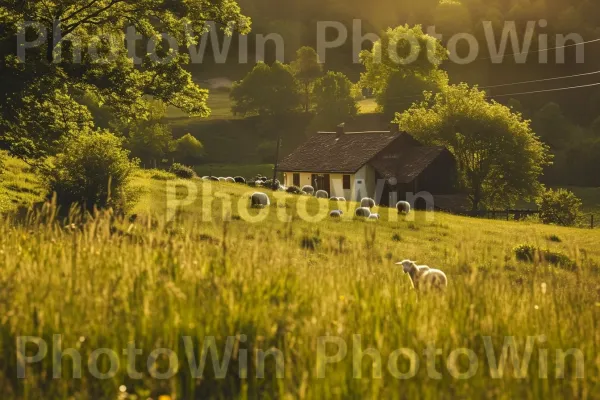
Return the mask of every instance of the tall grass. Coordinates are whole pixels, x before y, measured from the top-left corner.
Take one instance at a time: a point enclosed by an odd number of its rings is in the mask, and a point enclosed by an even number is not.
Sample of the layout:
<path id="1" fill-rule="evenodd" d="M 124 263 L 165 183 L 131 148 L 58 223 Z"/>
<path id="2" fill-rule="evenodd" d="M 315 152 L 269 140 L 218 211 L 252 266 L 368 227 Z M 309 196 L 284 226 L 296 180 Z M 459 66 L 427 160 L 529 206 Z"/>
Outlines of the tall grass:
<path id="1" fill-rule="evenodd" d="M 277 204 L 272 204 L 268 220 L 254 225 L 237 218 L 223 222 L 218 202 L 213 204 L 215 219 L 200 221 L 202 204 L 185 210 L 171 224 L 156 216 L 166 183 L 156 181 L 150 188 L 144 211 L 133 226 L 106 213 L 58 222 L 51 217 L 52 208 L 19 222 L 7 217 L 0 221 L 0 383 L 4 399 L 79 399 L 154 398 L 165 395 L 180 399 L 233 398 L 385 398 L 398 399 L 421 398 L 590 398 L 600 396 L 598 352 L 600 307 L 599 232 L 496 221 L 484 221 L 438 214 L 430 223 L 419 213 L 415 221 L 365 222 L 348 219 L 308 223 L 296 218 L 287 224 L 276 220 Z M 516 379 L 510 361 L 503 379 L 491 378 L 483 338 L 489 336 L 498 354 L 506 336 L 513 336 L 522 354 L 528 336 L 538 337 L 525 379 Z M 209 361 L 202 380 L 192 378 L 183 339 L 191 336 L 198 359 L 205 337 L 214 336 L 221 356 L 228 336 L 237 337 L 225 379 L 217 379 Z M 407 257 L 445 269 L 451 282 L 446 295 L 418 294 L 393 262 Z M 131 341 L 142 351 L 135 364 L 143 379 L 128 378 L 125 355 L 115 376 L 104 381 L 93 377 L 87 366 L 88 357 L 96 348 L 110 348 L 120 355 Z M 530 264 L 515 260 L 512 248 L 524 242 L 560 250 L 576 261 L 577 268 L 571 272 L 542 263 Z M 49 356 L 26 368 L 26 379 L 17 379 L 17 336 L 43 337 L 49 344 Z M 318 337 L 335 335 L 347 341 L 348 357 L 326 367 L 324 379 L 317 378 Z M 152 379 L 145 364 L 149 354 L 157 348 L 174 349 L 181 363 L 178 373 L 169 380 Z M 421 367 L 412 379 L 396 379 L 388 370 L 388 355 L 400 348 L 411 348 L 420 355 Z M 73 379 L 72 358 L 63 359 L 62 379 L 52 379 L 52 335 L 62 334 L 62 349 L 75 348 L 83 355 L 82 379 Z M 471 379 L 457 380 L 446 364 L 449 354 L 457 348 L 471 348 L 479 358 L 479 369 Z M 585 360 L 585 378 L 577 380 L 573 360 L 568 358 L 564 379 L 556 379 L 554 349 L 580 348 Z M 377 348 L 382 357 L 382 378 L 374 378 L 373 359 L 365 355 L 360 370 L 362 379 L 353 378 L 353 335 L 361 335 L 362 349 Z M 267 358 L 264 378 L 257 378 L 255 349 L 278 349 L 283 353 L 285 375 L 277 380 L 274 358 Z M 430 344 L 442 350 L 432 365 L 422 353 Z M 548 352 L 548 378 L 540 378 L 540 356 Z M 238 185 L 216 184 L 238 198 L 245 189 Z M 250 362 L 246 378 L 239 377 L 245 348 Z M 400 356 L 397 366 L 402 373 L 409 371 L 407 359 Z M 469 370 L 468 358 L 460 357 L 460 372 Z M 555 232 L 564 240 L 558 244 L 545 238 Z M 429 363 L 442 375 L 437 380 L 428 371 Z M 159 371 L 166 371 L 166 358 L 158 359 Z M 286 207 L 293 212 L 297 201 L 294 197 Z M 98 364 L 104 372 L 109 366 L 105 358 Z M 329 345 L 326 354 L 334 355 L 337 346 Z M 308 237 L 313 246 L 303 245 Z"/>

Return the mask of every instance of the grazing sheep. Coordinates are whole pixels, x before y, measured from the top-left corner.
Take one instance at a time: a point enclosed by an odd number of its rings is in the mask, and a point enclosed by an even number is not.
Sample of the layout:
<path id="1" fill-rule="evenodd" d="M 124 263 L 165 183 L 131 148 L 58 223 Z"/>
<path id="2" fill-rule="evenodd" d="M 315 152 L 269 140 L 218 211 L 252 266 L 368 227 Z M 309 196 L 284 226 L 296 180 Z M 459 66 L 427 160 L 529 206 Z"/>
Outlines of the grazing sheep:
<path id="1" fill-rule="evenodd" d="M 301 189 L 296 186 L 289 186 L 286 190 L 287 193 L 296 194 L 300 194 L 302 193 Z"/>
<path id="2" fill-rule="evenodd" d="M 380 219 L 380 215 L 376 213 L 371 214 L 368 218 L 374 220 L 378 220 Z"/>
<path id="3" fill-rule="evenodd" d="M 330 196 L 329 195 L 326 191 L 322 190 L 318 190 L 315 195 L 318 198 L 326 199 Z"/>
<path id="4" fill-rule="evenodd" d="M 371 209 L 375 207 L 375 202 L 373 199 L 369 198 L 363 198 L 361 201 L 361 207 Z"/>
<path id="5" fill-rule="evenodd" d="M 332 197 L 331 196 L 330 201 L 338 201 L 338 198 L 336 197 Z"/>
<path id="6" fill-rule="evenodd" d="M 226 180 L 227 179 L 223 177 L 219 177 L 218 180 L 220 182 L 225 182 Z"/>
<path id="7" fill-rule="evenodd" d="M 210 179 L 208 180 L 218 182 L 219 180 L 219 178 L 212 176 L 208 178 Z"/>
<path id="8" fill-rule="evenodd" d="M 308 185 L 306 185 L 302 187 L 302 191 L 312 196 L 314 194 L 315 190 L 312 186 Z"/>
<path id="9" fill-rule="evenodd" d="M 397 265 L 402 265 L 404 272 L 409 275 L 414 288 L 418 290 L 436 289 L 444 290 L 447 286 L 447 277 L 443 271 L 437 269 L 433 269 L 424 265 L 417 265 L 414 261 L 408 260 L 404 260 L 395 264 Z"/>
<path id="10" fill-rule="evenodd" d="M 342 215 L 343 214 L 341 210 L 334 210 L 330 212 L 329 216 L 333 218 L 340 218 Z"/>
<path id="11" fill-rule="evenodd" d="M 227 177 L 226 179 L 225 177 L 225 181 L 229 183 L 236 183 L 235 179 L 231 177 Z"/>
<path id="12" fill-rule="evenodd" d="M 207 181 L 205 180 L 209 180 L 210 177 L 208 176 L 204 176 L 200 179 Z"/>
<path id="13" fill-rule="evenodd" d="M 365 207 L 361 207 L 356 209 L 355 214 L 356 217 L 360 217 L 369 218 L 371 214 L 371 212 L 369 208 Z"/>
<path id="14" fill-rule="evenodd" d="M 267 194 L 260 192 L 256 192 L 252 194 L 251 199 L 251 203 L 252 207 L 261 208 L 263 208 L 267 206 L 270 206 L 270 200 Z"/>
<path id="15" fill-rule="evenodd" d="M 236 183 L 246 184 L 244 183 L 246 183 L 246 179 L 240 176 L 236 176 L 234 179 Z"/>
<path id="16" fill-rule="evenodd" d="M 411 210 L 411 207 L 409 203 L 405 201 L 400 201 L 396 204 L 396 208 L 399 214 L 409 214 Z"/>
<path id="17" fill-rule="evenodd" d="M 345 202 L 347 200 L 343 197 L 338 197 L 337 200 L 341 202 Z"/>

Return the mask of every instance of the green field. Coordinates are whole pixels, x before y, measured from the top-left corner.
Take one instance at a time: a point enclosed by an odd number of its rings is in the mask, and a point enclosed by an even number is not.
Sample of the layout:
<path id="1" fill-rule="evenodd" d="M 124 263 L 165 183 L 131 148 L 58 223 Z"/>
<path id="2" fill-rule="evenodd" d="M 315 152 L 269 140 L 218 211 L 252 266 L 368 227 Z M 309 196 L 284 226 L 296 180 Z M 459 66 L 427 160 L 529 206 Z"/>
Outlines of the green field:
<path id="1" fill-rule="evenodd" d="M 349 203 L 345 219 L 316 218 L 336 204 L 307 197 L 292 196 L 263 210 L 249 210 L 249 195 L 255 190 L 242 185 L 216 183 L 209 188 L 198 181 L 181 181 L 168 202 L 168 181 L 151 179 L 155 172 L 145 170 L 134 179 L 142 196 L 136 208 L 137 223 L 112 223 L 106 215 L 66 229 L 39 219 L 14 226 L 9 220 L 0 220 L 0 383 L 4 398 L 43 399 L 157 398 L 168 394 L 172 399 L 239 398 L 398 398 L 596 398 L 600 395 L 598 354 L 600 309 L 600 230 L 571 229 L 530 223 L 481 220 L 436 213 L 432 221 L 419 211 L 412 222 L 382 208 L 379 222 L 355 220 L 350 216 L 356 204 Z M 394 263 L 407 257 L 443 269 L 450 279 L 446 295 L 417 293 Z M 513 337 L 522 356 L 528 339 L 534 341 L 524 379 L 515 379 L 516 369 L 508 358 L 503 379 L 492 379 L 485 344 L 487 339 L 499 357 L 505 337 Z M 186 343 L 191 344 L 198 360 L 207 337 L 214 337 L 219 357 L 224 357 L 228 336 L 232 346 L 231 361 L 217 380 L 210 360 L 201 380 L 191 375 Z M 22 335 L 36 336 L 48 341 L 49 356 L 25 369 L 26 380 L 16 379 L 16 337 Z M 67 379 L 74 374 L 70 357 L 63 359 L 62 379 L 52 379 L 52 334 L 62 334 L 62 349 L 76 348 L 83 359 L 82 379 Z M 151 352 L 159 348 L 172 349 L 179 360 L 179 372 L 166 380 L 153 379 L 145 364 Z M 517 261 L 512 249 L 522 243 L 563 253 L 573 261 L 573 266 Z M 97 348 L 114 349 L 121 365 L 105 380 L 96 379 L 86 363 Z M 584 379 L 576 379 L 575 356 L 567 357 L 563 378 L 556 378 L 562 359 L 555 356 L 556 349 L 579 349 L 584 361 Z M 141 352 L 135 365 L 142 378 L 129 378 L 123 351 L 131 341 Z M 342 340 L 347 344 L 347 356 L 320 369 L 317 364 L 318 357 L 335 355 Z M 479 366 L 469 379 L 458 378 L 470 369 L 469 358 L 454 351 L 463 348 L 471 349 Z M 358 334 L 363 351 L 371 347 L 381 354 L 381 379 L 371 356 L 359 357 Z M 266 358 L 264 376 L 254 365 L 259 349 L 277 355 Z M 431 363 L 422 353 L 430 345 L 441 350 Z M 187 205 L 172 209 L 174 220 L 165 220 L 173 200 Z M 168 371 L 167 357 L 159 357 L 158 371 Z M 109 357 L 102 357 L 98 369 L 109 372 Z M 283 374 L 277 379 L 275 359 L 283 360 Z M 409 363 L 411 351 L 417 352 L 421 367 Z M 246 356 L 248 368 L 246 378 L 239 378 Z M 31 355 L 37 346 L 30 344 Z"/>

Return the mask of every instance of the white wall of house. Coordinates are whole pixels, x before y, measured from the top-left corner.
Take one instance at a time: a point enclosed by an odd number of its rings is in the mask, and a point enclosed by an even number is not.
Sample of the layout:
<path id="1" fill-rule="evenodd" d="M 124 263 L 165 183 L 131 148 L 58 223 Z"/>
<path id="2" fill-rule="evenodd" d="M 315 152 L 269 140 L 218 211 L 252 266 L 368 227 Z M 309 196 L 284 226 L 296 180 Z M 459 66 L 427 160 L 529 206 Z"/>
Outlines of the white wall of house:
<path id="1" fill-rule="evenodd" d="M 355 174 L 350 174 L 351 185 L 351 189 L 343 189 L 343 176 L 346 174 L 330 174 L 330 186 L 331 190 L 330 197 L 343 197 L 350 201 L 359 201 L 364 197 L 371 197 L 375 196 L 376 185 L 375 176 L 375 170 L 369 165 L 365 165 Z M 300 188 L 306 185 L 310 185 L 314 187 L 314 183 L 311 181 L 312 173 L 300 172 Z M 284 172 L 284 186 L 293 186 L 293 178 L 294 172 Z"/>

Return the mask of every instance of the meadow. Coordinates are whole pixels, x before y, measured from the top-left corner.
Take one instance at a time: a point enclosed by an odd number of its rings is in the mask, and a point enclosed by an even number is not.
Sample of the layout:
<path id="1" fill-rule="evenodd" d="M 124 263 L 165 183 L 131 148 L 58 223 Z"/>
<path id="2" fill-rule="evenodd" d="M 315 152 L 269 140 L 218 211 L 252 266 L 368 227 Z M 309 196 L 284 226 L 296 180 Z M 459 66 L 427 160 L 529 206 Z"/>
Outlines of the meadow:
<path id="1" fill-rule="evenodd" d="M 348 213 L 339 221 L 315 216 L 337 206 L 332 202 L 294 195 L 261 210 L 249 210 L 249 187 L 215 182 L 208 188 L 198 180 L 178 182 L 175 201 L 181 203 L 170 221 L 166 219 L 174 188 L 167 175 L 145 170 L 134 180 L 141 197 L 135 209 L 135 223 L 103 213 L 58 223 L 51 220 L 52 208 L 17 221 L 5 216 L 0 222 L 0 385 L 5 399 L 76 399 L 337 398 L 509 398 L 599 398 L 600 231 L 538 225 L 534 223 L 481 220 L 438 213 L 415 213 L 413 221 L 382 208 L 379 222 L 355 220 Z M 407 277 L 394 263 L 407 257 L 445 270 L 450 280 L 446 294 L 416 293 Z M 19 336 L 36 336 L 48 342 L 48 355 L 42 361 L 25 365 L 25 379 L 17 379 L 17 340 Z M 531 263 L 517 260 L 513 248 L 524 243 L 565 254 L 573 265 L 552 265 L 540 258 Z M 200 359 L 207 338 L 213 336 L 220 359 L 230 354 L 230 362 L 220 374 L 209 360 L 201 378 L 191 373 L 190 356 Z M 61 379 L 53 379 L 54 334 L 63 335 L 60 347 L 77 349 L 82 359 L 81 379 L 71 379 L 79 371 L 67 354 L 62 361 Z M 505 338 L 513 336 L 518 352 L 508 351 L 502 379 L 495 375 L 485 348 L 491 346 L 499 358 Z M 112 371 L 109 357 L 101 355 L 95 364 L 107 379 L 96 379 L 87 362 L 96 348 L 113 349 L 119 356 L 119 367 Z M 152 377 L 169 370 L 169 357 L 146 360 L 158 348 L 173 349 L 180 369 L 166 380 Z M 131 378 L 123 351 L 132 341 L 140 351 L 134 366 L 142 375 Z M 530 344 L 530 360 L 522 372 L 511 361 L 510 355 L 522 356 Z M 344 341 L 348 355 L 326 365 L 317 361 L 337 353 Z M 376 349 L 382 362 L 373 364 L 372 353 L 360 358 L 361 350 Z M 258 350 L 281 356 L 266 356 L 263 376 Z M 555 351 L 572 351 L 563 366 Z M 478 361 L 476 365 L 459 349 L 469 349 Z M 430 347 L 440 351 L 430 358 L 422 353 Z M 26 355 L 34 355 L 38 347 L 29 342 Z M 577 358 L 583 359 L 583 375 L 578 377 Z M 421 363 L 409 362 L 411 354 Z M 346 203 L 351 211 L 357 204 Z"/>

